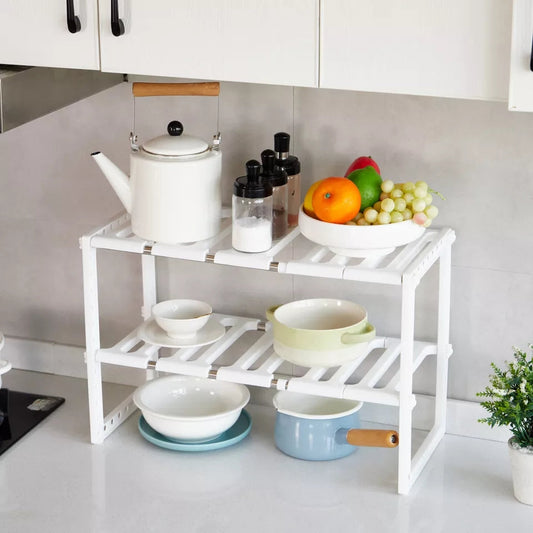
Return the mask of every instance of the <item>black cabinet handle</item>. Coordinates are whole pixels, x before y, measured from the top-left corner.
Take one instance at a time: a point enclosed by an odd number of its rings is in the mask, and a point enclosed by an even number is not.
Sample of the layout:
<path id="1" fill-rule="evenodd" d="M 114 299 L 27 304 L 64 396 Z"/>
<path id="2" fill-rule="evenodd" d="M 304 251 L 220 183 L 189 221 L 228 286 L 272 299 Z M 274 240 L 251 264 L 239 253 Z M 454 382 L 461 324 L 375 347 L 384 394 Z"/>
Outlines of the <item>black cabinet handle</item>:
<path id="1" fill-rule="evenodd" d="M 75 15 L 74 6 L 74 0 L 66 0 L 67 25 L 68 29 L 70 33 L 78 33 L 81 29 L 81 24 L 79 18 Z"/>
<path id="2" fill-rule="evenodd" d="M 111 0 L 111 30 L 113 35 L 117 37 L 125 33 L 124 23 L 119 17 L 118 0 Z"/>

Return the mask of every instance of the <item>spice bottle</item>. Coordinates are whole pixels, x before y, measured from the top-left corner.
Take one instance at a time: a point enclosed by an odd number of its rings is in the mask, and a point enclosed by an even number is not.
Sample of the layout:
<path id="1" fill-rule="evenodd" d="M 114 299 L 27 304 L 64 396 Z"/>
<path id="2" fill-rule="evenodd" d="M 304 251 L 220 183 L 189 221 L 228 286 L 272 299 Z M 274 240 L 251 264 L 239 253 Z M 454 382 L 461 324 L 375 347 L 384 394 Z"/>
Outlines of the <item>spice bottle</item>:
<path id="1" fill-rule="evenodd" d="M 275 151 L 268 149 L 261 152 L 262 167 L 261 178 L 270 182 L 272 186 L 273 212 L 272 229 L 272 237 L 274 240 L 282 237 L 287 233 L 288 225 L 288 183 L 286 171 L 278 167 L 275 167 Z"/>
<path id="2" fill-rule="evenodd" d="M 271 248 L 272 244 L 272 184 L 260 178 L 261 166 L 257 160 L 251 160 L 246 163 L 246 176 L 238 177 L 234 183 L 234 191 L 232 201 L 232 245 L 234 249 L 243 252 L 264 252 Z"/>
<path id="3" fill-rule="evenodd" d="M 301 202 L 300 165 L 300 163 L 297 157 L 289 154 L 290 144 L 290 134 L 283 132 L 279 132 L 274 135 L 274 149 L 276 153 L 275 166 L 286 171 L 288 179 L 288 225 L 291 227 L 298 225 L 298 215 Z"/>

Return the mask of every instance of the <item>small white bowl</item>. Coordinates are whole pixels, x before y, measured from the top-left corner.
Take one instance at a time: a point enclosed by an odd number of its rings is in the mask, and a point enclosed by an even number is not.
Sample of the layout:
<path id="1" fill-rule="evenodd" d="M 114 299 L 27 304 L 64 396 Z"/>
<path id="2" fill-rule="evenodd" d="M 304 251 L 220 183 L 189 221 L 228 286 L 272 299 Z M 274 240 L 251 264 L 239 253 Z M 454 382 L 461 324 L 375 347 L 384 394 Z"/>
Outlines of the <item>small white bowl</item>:
<path id="1" fill-rule="evenodd" d="M 152 315 L 158 325 L 166 332 L 169 337 L 182 339 L 194 337 L 199 330 L 206 325 L 212 313 L 212 308 L 208 303 L 196 300 L 188 299 L 175 299 L 161 302 L 152 307 Z"/>
<path id="2" fill-rule="evenodd" d="M 133 397 L 134 402 L 141 411 L 147 423 L 155 430 L 168 438 L 181 442 L 204 442 L 214 439 L 227 430 L 237 421 L 245 405 L 249 402 L 250 396 L 248 388 L 243 385 L 227 382 L 188 376 L 173 375 L 146 382 L 136 390 Z"/>
<path id="3" fill-rule="evenodd" d="M 298 222 L 301 233 L 311 241 L 328 247 L 333 253 L 350 257 L 365 257 L 386 255 L 394 251 L 396 247 L 407 244 L 419 238 L 425 231 L 424 227 L 410 220 L 391 224 L 362 226 L 330 223 L 319 220 L 309 216 L 304 211 L 301 205 Z"/>

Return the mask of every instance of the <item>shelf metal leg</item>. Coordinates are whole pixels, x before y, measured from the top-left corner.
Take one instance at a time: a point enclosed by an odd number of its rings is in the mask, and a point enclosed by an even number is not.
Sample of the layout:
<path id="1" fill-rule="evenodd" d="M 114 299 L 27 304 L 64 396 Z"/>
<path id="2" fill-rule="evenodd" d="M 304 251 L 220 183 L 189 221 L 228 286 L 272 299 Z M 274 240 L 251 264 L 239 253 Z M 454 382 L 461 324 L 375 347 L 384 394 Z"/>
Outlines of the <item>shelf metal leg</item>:
<path id="1" fill-rule="evenodd" d="M 399 399 L 399 431 L 400 439 L 398 455 L 398 494 L 408 494 L 411 484 L 411 460 L 412 438 L 412 390 L 414 339 L 415 307 L 415 297 L 416 283 L 414 278 L 405 276 L 402 285 L 401 330 L 400 382 Z"/>
<path id="2" fill-rule="evenodd" d="M 435 407 L 435 426 L 440 428 L 440 433 L 444 435 L 446 428 L 446 418 L 448 375 L 449 341 L 450 319 L 451 264 L 451 242 L 442 250 L 439 262 L 439 291 L 438 314 L 437 346 L 436 384 Z"/>
<path id="3" fill-rule="evenodd" d="M 445 434 L 446 428 L 446 417 L 447 399 L 449 344 L 451 268 L 451 242 L 442 248 L 439 260 L 439 283 L 438 308 L 436 381 L 434 423 L 430 431 L 411 460 L 411 432 L 412 412 L 407 409 L 404 399 L 412 389 L 412 346 L 411 342 L 414 332 L 414 297 L 416 285 L 410 277 L 406 279 L 403 286 L 402 301 L 402 343 L 400 401 L 399 423 L 400 429 L 398 492 L 402 494 L 407 494 Z M 406 436 L 409 441 L 406 446 Z"/>
<path id="4" fill-rule="evenodd" d="M 451 265 L 451 242 L 442 251 L 439 260 L 439 284 L 437 338 L 437 354 L 434 422 L 433 426 L 413 458 L 411 465 L 411 484 L 414 483 L 445 434 L 446 426 L 447 393 L 448 373 L 449 341 L 450 307 Z"/>
<path id="5" fill-rule="evenodd" d="M 142 315 L 143 319 L 148 319 L 151 315 L 151 308 L 157 301 L 157 289 L 156 278 L 155 257 L 151 255 L 142 255 L 141 265 L 142 269 L 143 304 Z"/>
<path id="6" fill-rule="evenodd" d="M 90 424 L 91 442 L 96 444 L 104 442 L 104 421 L 101 365 L 95 357 L 100 347 L 99 312 L 98 301 L 97 254 L 97 250 L 91 246 L 91 236 L 86 236 L 81 238 L 83 272 L 84 310 L 85 317 L 86 357 Z"/>
<path id="7" fill-rule="evenodd" d="M 146 320 L 151 316 L 151 309 L 157 302 L 157 286 L 156 271 L 155 256 L 149 255 L 142 255 L 141 263 L 142 271 L 143 302 L 142 315 L 143 319 Z M 150 380 L 157 377 L 158 373 L 155 369 L 146 369 L 146 378 Z"/>

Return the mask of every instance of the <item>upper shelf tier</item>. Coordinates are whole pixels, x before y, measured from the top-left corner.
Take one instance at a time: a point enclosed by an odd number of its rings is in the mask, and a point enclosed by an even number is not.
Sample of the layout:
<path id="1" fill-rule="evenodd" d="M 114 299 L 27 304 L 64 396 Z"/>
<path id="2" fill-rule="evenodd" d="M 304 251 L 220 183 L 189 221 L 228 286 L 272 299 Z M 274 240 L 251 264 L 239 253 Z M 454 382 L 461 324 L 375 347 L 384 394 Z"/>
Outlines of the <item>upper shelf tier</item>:
<path id="1" fill-rule="evenodd" d="M 187 260 L 275 271 L 282 273 L 398 285 L 402 283 L 403 278 L 407 272 L 419 280 L 440 255 L 442 248 L 455 240 L 455 232 L 448 228 L 430 228 L 417 240 L 407 245 L 399 247 L 390 254 L 376 257 L 354 258 L 334 254 L 327 247 L 311 242 L 301 234 L 299 228 L 294 228 L 283 238 L 275 242 L 272 248 L 266 252 L 253 254 L 238 252 L 231 247 L 231 219 L 226 212 L 221 225 L 221 230 L 214 238 L 187 244 L 169 245 L 141 239 L 132 233 L 129 215 L 123 214 L 104 226 L 85 236 L 90 239 L 91 247 Z"/>

